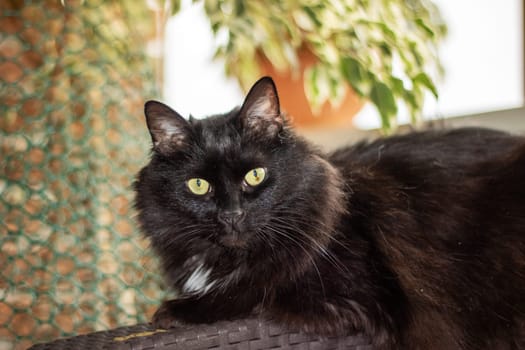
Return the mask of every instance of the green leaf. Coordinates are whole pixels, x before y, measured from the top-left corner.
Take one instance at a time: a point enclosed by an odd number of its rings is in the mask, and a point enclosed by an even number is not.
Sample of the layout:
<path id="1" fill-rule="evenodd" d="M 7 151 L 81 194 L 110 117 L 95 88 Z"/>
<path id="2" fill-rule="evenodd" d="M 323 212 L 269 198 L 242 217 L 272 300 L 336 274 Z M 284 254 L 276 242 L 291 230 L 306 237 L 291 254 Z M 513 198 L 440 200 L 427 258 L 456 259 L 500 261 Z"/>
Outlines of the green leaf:
<path id="1" fill-rule="evenodd" d="M 391 120 L 396 116 L 397 112 L 397 105 L 393 94 L 391 89 L 387 85 L 380 81 L 376 81 L 373 86 L 370 95 L 371 100 L 378 110 L 380 114 L 382 122 L 383 130 L 386 131 L 390 130 L 391 126 Z"/>
<path id="2" fill-rule="evenodd" d="M 402 80 L 398 78 L 394 77 L 393 76 L 390 80 L 390 81 L 392 87 L 392 91 L 395 97 L 404 97 L 404 92 L 405 94 L 406 89 Z"/>
<path id="3" fill-rule="evenodd" d="M 322 105 L 325 101 L 329 99 L 330 95 L 331 85 L 330 79 L 326 71 L 322 69 L 324 67 L 317 65 L 315 65 L 305 70 L 304 77 L 304 85 L 305 93 L 312 109 L 315 113 L 319 112 Z"/>
<path id="4" fill-rule="evenodd" d="M 379 27 L 382 31 L 382 36 L 386 39 L 390 40 L 395 41 L 396 37 L 395 33 L 394 32 L 386 23 L 380 22 L 370 22 L 368 23 L 373 24 Z"/>
<path id="5" fill-rule="evenodd" d="M 427 33 L 430 38 L 434 38 L 435 34 L 433 30 L 428 26 L 422 18 L 417 18 L 415 21 L 415 23 Z"/>
<path id="6" fill-rule="evenodd" d="M 350 57 L 344 57 L 341 62 L 341 66 L 342 74 L 358 95 L 363 96 L 365 95 L 364 86 L 363 82 L 366 78 L 366 73 L 363 69 L 358 61 Z"/>
<path id="7" fill-rule="evenodd" d="M 180 11 L 181 7 L 181 0 L 170 0 L 170 4 L 171 10 L 170 16 L 171 14 L 172 16 L 176 14 Z"/>
<path id="8" fill-rule="evenodd" d="M 235 0 L 234 8 L 235 16 L 240 17 L 244 16 L 245 14 L 245 7 L 244 0 Z"/>
<path id="9" fill-rule="evenodd" d="M 436 87 L 428 75 L 422 72 L 418 74 L 412 79 L 414 84 L 417 84 L 425 86 L 432 93 L 437 100 L 438 96 L 438 92 Z"/>
<path id="10" fill-rule="evenodd" d="M 317 15 L 315 11 L 309 6 L 302 6 L 302 9 L 309 17 L 315 24 L 315 27 L 321 27 L 322 25 L 322 24 L 317 17 Z"/>
<path id="11" fill-rule="evenodd" d="M 412 124 L 414 124 L 417 122 L 419 114 L 419 110 L 420 102 L 418 102 L 416 96 L 412 91 L 406 90 L 404 93 L 403 99 L 408 110 L 410 114 L 410 119 Z"/>

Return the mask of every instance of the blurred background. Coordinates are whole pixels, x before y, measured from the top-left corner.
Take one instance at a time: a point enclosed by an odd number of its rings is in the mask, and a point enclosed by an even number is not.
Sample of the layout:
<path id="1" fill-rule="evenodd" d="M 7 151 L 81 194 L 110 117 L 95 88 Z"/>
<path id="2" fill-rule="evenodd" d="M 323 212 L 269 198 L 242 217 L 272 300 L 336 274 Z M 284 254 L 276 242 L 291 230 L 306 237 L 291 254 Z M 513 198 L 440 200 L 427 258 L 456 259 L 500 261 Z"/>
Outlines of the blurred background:
<path id="1" fill-rule="evenodd" d="M 132 183 L 137 172 L 147 161 L 151 141 L 143 117 L 143 103 L 149 99 L 163 100 L 185 116 L 201 117 L 227 111 L 242 102 L 245 91 L 260 75 L 271 74 L 277 83 L 283 109 L 300 133 L 328 150 L 361 139 L 419 128 L 474 125 L 525 133 L 523 62 L 523 1 L 455 0 L 368 1 L 342 0 L 267 1 L 209 0 L 183 1 L 171 0 L 105 1 L 101 0 L 51 1 L 0 0 L 0 350 L 25 349 L 33 343 L 147 321 L 165 294 L 155 261 L 138 231 L 133 208 Z"/>

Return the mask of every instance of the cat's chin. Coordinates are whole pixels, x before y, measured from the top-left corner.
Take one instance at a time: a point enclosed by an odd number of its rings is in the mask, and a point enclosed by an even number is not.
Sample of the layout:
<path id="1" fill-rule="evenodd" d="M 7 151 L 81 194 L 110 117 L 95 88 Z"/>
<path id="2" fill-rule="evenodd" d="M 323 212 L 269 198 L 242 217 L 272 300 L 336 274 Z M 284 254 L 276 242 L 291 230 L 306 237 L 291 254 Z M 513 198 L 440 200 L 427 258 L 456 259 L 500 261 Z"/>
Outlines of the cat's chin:
<path id="1" fill-rule="evenodd" d="M 248 244 L 247 239 L 241 236 L 236 235 L 232 234 L 228 234 L 223 236 L 218 239 L 218 242 L 221 246 L 232 249 L 239 249 L 244 250 L 248 248 Z"/>

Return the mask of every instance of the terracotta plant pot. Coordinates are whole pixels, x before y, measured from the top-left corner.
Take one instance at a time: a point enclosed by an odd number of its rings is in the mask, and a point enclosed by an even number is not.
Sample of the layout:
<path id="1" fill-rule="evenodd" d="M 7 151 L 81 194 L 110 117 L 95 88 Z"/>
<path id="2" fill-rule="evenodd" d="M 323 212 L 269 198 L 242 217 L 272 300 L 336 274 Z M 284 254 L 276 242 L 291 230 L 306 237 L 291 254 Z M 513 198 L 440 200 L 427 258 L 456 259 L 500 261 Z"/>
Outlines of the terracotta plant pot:
<path id="1" fill-rule="evenodd" d="M 340 105 L 334 106 L 329 102 L 325 102 L 317 114 L 313 113 L 304 91 L 304 70 L 316 63 L 316 58 L 309 50 L 303 50 L 299 55 L 301 66 L 299 74 L 294 74 L 290 71 L 279 71 L 265 58 L 259 58 L 262 73 L 272 77 L 277 87 L 279 95 L 281 107 L 295 126 L 302 128 L 339 127 L 343 126 L 352 127 L 352 118 L 363 106 L 365 102 L 348 86 L 346 97 Z"/>

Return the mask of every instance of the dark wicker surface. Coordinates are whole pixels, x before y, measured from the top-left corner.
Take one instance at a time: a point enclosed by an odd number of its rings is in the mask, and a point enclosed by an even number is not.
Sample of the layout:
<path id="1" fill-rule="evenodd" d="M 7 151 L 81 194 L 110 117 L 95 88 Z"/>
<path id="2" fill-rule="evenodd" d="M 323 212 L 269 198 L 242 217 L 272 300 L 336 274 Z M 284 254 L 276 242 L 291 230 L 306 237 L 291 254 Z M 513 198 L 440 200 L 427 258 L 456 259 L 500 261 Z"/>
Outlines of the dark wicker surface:
<path id="1" fill-rule="evenodd" d="M 220 322 L 210 325 L 188 326 L 172 329 L 168 331 L 156 330 L 149 324 L 118 328 L 113 330 L 93 333 L 32 346 L 30 350 L 108 349 L 123 350 L 137 350 L 160 349 L 164 350 L 185 349 L 237 349 L 241 350 L 262 349 L 335 349 L 362 350 L 372 350 L 373 348 L 367 339 L 359 335 L 339 338 L 323 338 L 298 332 L 292 332 L 272 323 L 255 319 L 248 319 L 231 322 Z"/>

